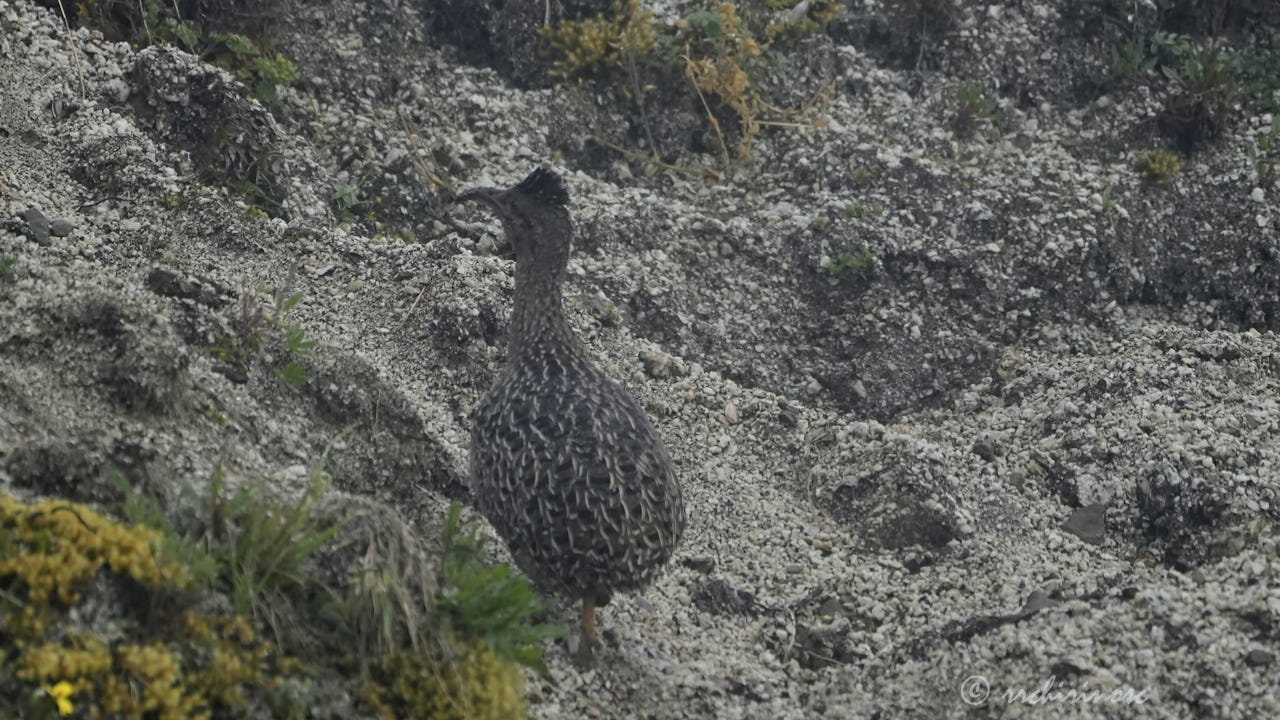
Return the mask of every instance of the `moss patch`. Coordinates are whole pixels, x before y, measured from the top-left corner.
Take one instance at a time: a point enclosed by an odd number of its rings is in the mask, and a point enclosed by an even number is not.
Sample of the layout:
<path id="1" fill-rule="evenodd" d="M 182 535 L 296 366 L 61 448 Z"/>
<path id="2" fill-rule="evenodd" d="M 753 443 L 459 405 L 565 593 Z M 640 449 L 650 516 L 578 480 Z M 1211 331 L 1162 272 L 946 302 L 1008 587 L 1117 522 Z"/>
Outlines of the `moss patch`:
<path id="1" fill-rule="evenodd" d="M 261 640 L 243 615 L 202 614 L 191 611 L 164 613 L 162 594 L 183 592 L 191 582 L 188 567 L 161 557 L 161 535 L 152 529 L 115 522 L 81 504 L 46 499 L 27 504 L 6 495 L 0 497 L 0 600 L 4 621 L 0 636 L 0 697 L 34 698 L 60 687 L 56 701 L 84 711 L 90 717 L 114 716 L 135 720 L 177 720 L 213 717 L 216 711 L 230 711 L 245 705 L 248 689 L 262 687 L 269 677 L 278 677 L 279 654 Z M 121 618 L 109 632 L 81 628 L 77 616 L 93 614 L 86 591 L 104 581 L 142 589 L 146 600 L 132 605 L 147 615 Z"/>

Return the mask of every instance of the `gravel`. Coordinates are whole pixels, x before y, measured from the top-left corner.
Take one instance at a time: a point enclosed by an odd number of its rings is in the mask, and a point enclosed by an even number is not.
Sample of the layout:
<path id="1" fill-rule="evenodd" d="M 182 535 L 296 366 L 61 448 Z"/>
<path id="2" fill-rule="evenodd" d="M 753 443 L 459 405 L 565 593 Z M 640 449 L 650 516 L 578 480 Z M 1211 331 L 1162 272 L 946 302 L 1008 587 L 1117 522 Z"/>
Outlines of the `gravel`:
<path id="1" fill-rule="evenodd" d="M 1280 715 L 1274 653 L 1280 633 L 1280 283 L 1276 188 L 1257 186 L 1238 150 L 1270 126 L 1270 118 L 1244 118 L 1161 190 L 1138 178 L 1125 132 L 1151 118 L 1160 100 L 1140 92 L 1080 99 L 1071 80 L 1093 72 L 1069 1 L 967 9 L 938 69 L 923 79 L 876 48 L 845 42 L 871 31 L 841 23 L 792 57 L 799 85 L 835 80 L 826 130 L 762 132 L 749 159 L 717 186 L 677 173 L 646 174 L 582 140 L 591 127 L 616 127 L 629 110 L 581 103 L 581 89 L 543 87 L 524 72 L 518 88 L 439 43 L 411 6 L 316 2 L 292 11 L 282 43 L 304 79 L 266 110 L 230 75 L 178 50 L 110 42 L 26 0 L 0 0 L 0 256 L 15 260 L 0 294 L 0 487 L 96 501 L 111 497 L 105 471 L 116 466 L 175 495 L 223 461 L 296 493 L 325 444 L 352 422 L 358 429 L 332 457 L 338 492 L 392 503 L 419 534 L 434 536 L 447 497 L 466 497 L 467 413 L 502 367 L 512 279 L 492 218 L 457 207 L 415 165 L 458 187 L 513 184 L 536 163 L 561 157 L 578 236 L 566 300 L 570 320 L 604 370 L 624 383 L 653 415 L 683 478 L 691 524 L 669 571 L 641 597 L 621 597 L 599 614 L 605 648 L 600 669 L 579 673 L 562 642 L 547 645 L 548 678 L 528 677 L 532 717 L 672 718 L 945 717 L 1264 717 Z M 275 379 L 289 352 L 275 341 L 239 376 L 205 350 L 237 320 L 241 299 L 261 284 L 304 294 L 288 317 L 317 342 L 297 391 Z M 965 141 L 947 121 L 966 77 L 1003 77 L 1025 93 Z M 217 180 L 218 174 L 264 172 L 270 217 L 250 211 L 256 198 Z M 864 268 L 837 277 L 822 260 L 866 250 L 875 258 Z M 354 187 L 367 204 L 345 219 L 337 191 Z M 1074 702 L 1051 693 L 1070 691 L 1144 700 Z M 663 2 L 655 11 L 662 22 L 688 13 L 691 3 Z M 858 22 L 879 12 L 871 2 L 848 11 Z M 571 624 L 574 609 L 562 603 L 554 619 Z"/>

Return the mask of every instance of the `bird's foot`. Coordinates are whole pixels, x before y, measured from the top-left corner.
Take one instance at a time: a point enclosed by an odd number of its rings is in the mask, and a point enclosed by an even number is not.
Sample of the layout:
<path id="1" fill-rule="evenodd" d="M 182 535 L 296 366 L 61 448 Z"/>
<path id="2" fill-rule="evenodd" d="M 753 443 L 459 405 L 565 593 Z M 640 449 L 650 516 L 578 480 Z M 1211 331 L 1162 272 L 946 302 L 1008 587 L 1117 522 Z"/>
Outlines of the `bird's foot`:
<path id="1" fill-rule="evenodd" d="M 574 665 L 580 670 L 584 671 L 596 668 L 596 656 L 590 639 L 581 637 L 577 651 L 573 655 Z"/>

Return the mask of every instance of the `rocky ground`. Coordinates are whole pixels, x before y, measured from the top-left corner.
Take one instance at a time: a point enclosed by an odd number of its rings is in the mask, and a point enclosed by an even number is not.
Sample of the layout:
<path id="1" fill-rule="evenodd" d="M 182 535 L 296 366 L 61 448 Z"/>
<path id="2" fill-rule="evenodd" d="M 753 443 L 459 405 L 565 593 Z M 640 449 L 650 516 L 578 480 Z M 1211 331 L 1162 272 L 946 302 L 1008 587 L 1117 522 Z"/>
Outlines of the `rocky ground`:
<path id="1" fill-rule="evenodd" d="M 653 415 L 681 472 L 691 523 L 674 563 L 643 597 L 622 597 L 599 614 L 606 648 L 599 670 L 575 670 L 565 643 L 548 643 L 549 677 L 528 679 L 532 716 L 549 718 L 1266 717 L 1280 715 L 1280 571 L 1276 527 L 1280 504 L 1280 185 L 1245 150 L 1271 134 L 1274 119 L 1241 100 L 1206 137 L 1166 132 L 1169 86 L 1113 88 L 1102 83 L 1121 25 L 1162 20 L 1141 2 L 1136 17 L 1072 0 L 964 5 L 945 34 L 896 37 L 898 3 L 852 3 L 820 32 L 797 41 L 759 84 L 779 97 L 826 93 L 821 124 L 763 128 L 746 158 L 724 168 L 697 101 L 653 109 L 653 134 L 641 133 L 635 105 L 583 82 L 551 86 L 534 52 L 543 3 L 479 9 L 468 3 L 313 3 L 278 9 L 279 46 L 301 78 L 265 108 L 234 76 L 176 48 L 114 42 L 28 0 L 0 0 L 0 435 L 0 487 L 91 501 L 109 498 L 108 468 L 167 493 L 203 482 L 218 463 L 296 489 L 332 437 L 355 424 L 329 463 L 340 492 L 390 501 L 424 536 L 435 533 L 446 497 L 465 497 L 467 413 L 501 368 L 512 281 L 493 217 L 449 204 L 446 187 L 511 184 L 545 161 L 565 174 L 578 235 L 568 290 L 570 319 L 603 369 L 623 382 Z M 208 351 L 275 292 L 304 295 L 288 317 L 317 343 L 296 389 L 277 379 L 292 355 L 274 335 L 241 367 Z M 1141 153 L 1164 145 L 1179 153 L 1181 167 L 1163 187 L 1133 169 Z M 1003 697 L 1054 683 L 1056 692 L 1127 692 L 1142 703 Z M 588 135 L 645 153 L 651 141 L 678 170 L 647 171 Z M 956 118 L 969 84 L 998 89 L 974 119 Z M 701 5 L 669 1 L 653 7 L 658 22 L 672 24 Z M 1243 44 L 1280 29 L 1275 21 L 1233 38 Z"/>

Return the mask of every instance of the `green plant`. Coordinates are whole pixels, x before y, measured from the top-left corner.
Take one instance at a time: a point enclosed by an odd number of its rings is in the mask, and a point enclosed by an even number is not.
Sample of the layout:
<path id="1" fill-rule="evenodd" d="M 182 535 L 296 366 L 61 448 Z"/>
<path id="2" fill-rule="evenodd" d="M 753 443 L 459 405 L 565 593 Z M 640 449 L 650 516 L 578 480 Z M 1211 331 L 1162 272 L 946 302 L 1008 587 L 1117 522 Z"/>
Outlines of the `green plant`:
<path id="1" fill-rule="evenodd" d="M 1177 156 L 1172 153 L 1162 149 L 1157 149 L 1146 152 L 1139 156 L 1135 162 L 1135 168 L 1147 181 L 1163 186 L 1168 185 L 1173 179 L 1179 170 L 1180 162 Z"/>
<path id="2" fill-rule="evenodd" d="M 564 21 L 540 31 L 545 40 L 553 78 L 607 81 L 613 92 L 633 100 L 649 143 L 648 153 L 637 153 L 599 136 L 588 136 L 596 143 L 647 164 L 650 173 L 665 169 L 718 180 L 719 171 L 687 168 L 663 162 L 653 136 L 643 96 L 656 86 L 641 82 L 641 73 L 655 73 L 666 79 L 674 69 L 685 76 L 698 97 L 727 167 L 730 163 L 728 136 L 736 134 L 736 155 L 749 158 L 751 145 L 763 125 L 806 128 L 820 127 L 833 85 L 825 86 L 798 108 L 776 108 L 765 102 L 754 87 L 750 74 L 765 67 L 757 35 L 767 28 L 755 27 L 740 15 L 734 3 L 707 0 L 704 8 L 694 11 L 671 26 L 656 25 L 649 12 L 641 10 L 639 0 L 614 0 L 608 11 L 586 19 Z M 812 0 L 800 21 L 785 24 L 803 34 L 828 22 L 844 8 L 833 0 Z"/>
<path id="3" fill-rule="evenodd" d="M 0 667 L 0 701 L 6 709 L 16 709 L 14 698 L 25 698 L 25 720 L 49 718 L 51 709 L 64 716 L 79 710 L 82 717 L 111 717 L 123 720 L 183 720 L 210 716 L 212 711 L 233 713 L 245 704 L 245 693 L 261 686 L 274 652 L 259 641 L 242 616 L 212 616 L 183 610 L 176 598 L 188 598 L 194 588 L 189 567 L 163 558 L 163 537 L 148 527 L 117 522 L 84 505 L 53 498 L 24 503 L 0 493 Z M 87 629 L 82 617 L 86 609 L 91 613 L 113 612 L 106 635 Z M 128 603 L 95 601 L 108 587 L 128 588 Z M 150 508 L 140 507 L 140 513 L 151 515 Z"/>
<path id="4" fill-rule="evenodd" d="M 334 204 L 338 211 L 339 218 L 344 222 L 354 222 L 357 218 L 356 210 L 363 202 L 359 185 L 340 183 L 334 187 L 333 198 Z"/>
<path id="5" fill-rule="evenodd" d="M 1108 177 L 1105 182 L 1100 197 L 1100 206 L 1103 213 L 1108 215 L 1115 209 L 1116 205 L 1114 197 L 1115 179 Z"/>
<path id="6" fill-rule="evenodd" d="M 452 662 L 446 663 L 415 653 L 399 651 L 376 667 L 372 677 L 362 690 L 361 697 L 382 718 L 429 718 L 433 720 L 522 720 L 527 717 L 523 678 L 517 665 L 496 655 L 480 641 L 459 648 Z"/>
<path id="7" fill-rule="evenodd" d="M 698 11 L 677 22 L 681 50 L 678 57 L 683 63 L 683 73 L 690 81 L 701 100 L 709 122 L 717 136 L 726 164 L 730 161 L 719 119 L 707 101 L 707 94 L 714 95 L 737 115 L 740 139 L 736 149 L 740 157 L 749 158 L 751 144 L 760 127 L 759 117 L 766 107 L 753 88 L 746 67 L 756 64 L 761 52 L 759 45 L 738 15 L 734 4 L 725 2 L 709 10 Z"/>
<path id="8" fill-rule="evenodd" d="M 283 289 L 273 290 L 261 284 L 255 292 L 243 292 L 239 306 L 239 315 L 232 320 L 229 330 L 215 334 L 215 343 L 206 349 L 213 357 L 247 375 L 262 353 L 264 334 L 269 327 L 284 333 L 286 347 L 295 358 L 310 356 L 316 342 L 307 339 L 303 330 L 298 326 L 285 322 L 284 317 L 304 298 L 302 293 L 287 293 L 293 282 L 293 270 Z M 306 382 L 305 371 L 297 359 L 292 359 L 275 372 L 280 381 L 290 387 L 299 387 Z M 264 304 L 262 295 L 271 297 L 270 305 Z"/>
<path id="9" fill-rule="evenodd" d="M 82 22 L 98 28 L 110 39 L 127 41 L 142 46 L 160 43 L 178 44 L 188 51 L 233 73 L 249 87 L 256 98 L 265 103 L 279 106 L 278 87 L 291 84 L 299 78 L 293 63 L 278 53 L 272 56 L 245 36 L 233 33 L 214 33 L 204 36 L 198 27 L 180 16 L 178 3 L 165 0 L 85 0 L 77 4 L 78 16 Z"/>
<path id="10" fill-rule="evenodd" d="M 1161 72 L 1169 82 L 1170 93 L 1159 121 L 1166 134 L 1175 139 L 1186 149 L 1217 135 L 1240 91 L 1239 57 L 1217 46 L 1196 47 L 1186 35 L 1157 33 L 1153 42 Z"/>
<path id="11" fill-rule="evenodd" d="M 119 471 L 108 472 L 108 478 L 125 497 L 121 510 L 126 518 L 134 525 L 150 528 L 158 533 L 160 539 L 157 548 L 160 559 L 185 566 L 190 574 L 190 589 L 203 589 L 211 587 L 222 570 L 215 555 L 210 553 L 205 547 L 174 527 L 154 493 L 140 491 L 132 487 L 126 477 Z"/>
<path id="12" fill-rule="evenodd" d="M 1156 56 L 1148 53 L 1146 45 L 1139 41 L 1131 39 L 1119 48 L 1112 48 L 1111 53 L 1110 71 L 1112 79 L 1116 84 L 1123 86 L 1130 86 L 1138 84 L 1155 68 L 1157 61 Z"/>
<path id="13" fill-rule="evenodd" d="M 16 262 L 16 258 L 9 256 L 0 256 L 0 278 L 11 280 L 15 277 L 13 270 L 13 268 Z"/>
<path id="14" fill-rule="evenodd" d="M 230 71 L 251 88 L 255 97 L 263 102 L 279 106 L 278 87 L 294 83 L 299 77 L 292 62 L 277 52 L 273 57 L 264 52 L 246 37 L 233 33 L 212 33 L 209 37 L 211 44 L 199 53 L 202 58 L 206 58 Z"/>
<path id="15" fill-rule="evenodd" d="M 849 171 L 849 178 L 856 186 L 863 187 L 870 185 L 873 180 L 872 174 L 866 167 L 858 167 Z"/>
<path id="16" fill-rule="evenodd" d="M 852 202 L 844 206 L 843 213 L 846 217 L 855 218 L 880 217 L 884 212 L 884 208 L 878 205 L 865 205 L 860 202 Z"/>
<path id="17" fill-rule="evenodd" d="M 552 26 L 541 28 L 538 33 L 548 40 L 548 54 L 552 59 L 550 75 L 563 79 L 606 74 L 622 69 L 627 60 L 647 55 L 655 50 L 656 44 L 651 13 L 640 9 L 639 0 L 614 0 L 608 12 L 578 21 L 566 20 Z"/>
<path id="18" fill-rule="evenodd" d="M 817 216 L 811 222 L 811 227 L 816 230 L 820 231 L 825 229 L 829 224 L 829 219 L 822 216 Z"/>
<path id="19" fill-rule="evenodd" d="M 269 591 L 281 592 L 301 587 L 305 579 L 300 572 L 305 561 L 339 531 L 340 524 L 318 524 L 312 516 L 317 499 L 331 486 L 331 479 L 323 468 L 329 452 L 327 447 L 318 466 L 311 470 L 308 488 L 293 505 L 282 506 L 262 501 L 263 488 L 242 488 L 229 499 L 223 498 L 224 480 L 222 468 L 217 466 L 211 483 L 210 512 L 215 530 L 220 526 L 224 531 L 215 537 L 213 549 L 226 571 L 234 605 L 239 613 L 259 612 L 262 595 Z"/>
<path id="20" fill-rule="evenodd" d="M 833 282 L 853 277 L 863 272 L 873 264 L 876 256 L 867 249 L 853 254 L 842 252 L 833 259 L 827 259 L 821 266 L 832 276 Z"/>
<path id="21" fill-rule="evenodd" d="M 1272 34 L 1269 46 L 1254 47 L 1239 51 L 1236 57 L 1236 66 L 1241 87 L 1256 104 L 1272 112 L 1280 110 L 1280 36 Z"/>
<path id="22" fill-rule="evenodd" d="M 542 602 L 525 577 L 514 575 L 506 565 L 487 566 L 481 555 L 483 540 L 476 525 L 461 523 L 461 505 L 455 500 L 448 510 L 442 532 L 444 551 L 442 562 L 443 577 L 450 589 L 439 597 L 437 607 L 443 621 L 462 637 L 483 641 L 488 648 L 501 658 L 515 661 L 545 673 L 546 669 L 541 659 L 542 649 L 538 644 L 545 638 L 565 636 L 565 630 L 559 626 L 532 623 L 531 618 L 544 608 Z"/>
<path id="23" fill-rule="evenodd" d="M 981 88 L 973 83 L 968 83 L 957 94 L 953 113 L 950 120 L 950 125 L 956 136 L 962 139 L 971 139 L 980 125 L 997 117 L 999 113 L 998 104 L 984 94 Z"/>
<path id="24" fill-rule="evenodd" d="M 1259 134 L 1253 142 L 1247 145 L 1245 150 L 1259 185 L 1268 185 L 1274 183 L 1280 175 L 1277 166 L 1277 161 L 1272 152 L 1275 148 L 1276 138 L 1280 138 L 1280 115 L 1273 115 L 1271 124 L 1266 134 Z"/>

